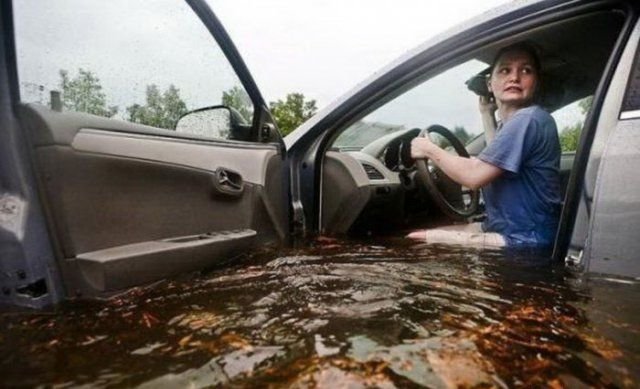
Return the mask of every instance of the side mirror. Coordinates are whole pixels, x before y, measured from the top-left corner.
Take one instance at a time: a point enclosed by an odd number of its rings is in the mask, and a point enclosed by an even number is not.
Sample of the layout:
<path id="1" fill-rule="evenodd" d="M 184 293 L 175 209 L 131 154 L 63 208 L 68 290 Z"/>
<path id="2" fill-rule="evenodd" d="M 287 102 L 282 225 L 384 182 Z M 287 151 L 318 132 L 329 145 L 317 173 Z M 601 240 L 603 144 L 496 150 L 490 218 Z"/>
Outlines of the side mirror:
<path id="1" fill-rule="evenodd" d="M 249 140 L 251 128 L 241 114 L 234 109 L 229 107 L 220 105 L 202 108 L 188 112 L 179 118 L 175 127 L 176 132 L 192 134 L 214 138 L 222 139 L 241 140 Z"/>

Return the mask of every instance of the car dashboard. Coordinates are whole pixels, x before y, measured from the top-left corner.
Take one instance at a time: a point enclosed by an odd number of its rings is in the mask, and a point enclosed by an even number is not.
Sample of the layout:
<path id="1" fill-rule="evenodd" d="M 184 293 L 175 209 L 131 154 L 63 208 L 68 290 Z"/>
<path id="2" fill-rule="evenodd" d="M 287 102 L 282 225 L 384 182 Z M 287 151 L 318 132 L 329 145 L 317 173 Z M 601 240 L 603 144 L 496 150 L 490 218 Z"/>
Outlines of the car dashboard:
<path id="1" fill-rule="evenodd" d="M 321 229 L 323 233 L 342 234 L 355 230 L 372 230 L 378 225 L 395 225 L 405 219 L 405 201 L 406 193 L 413 190 L 413 180 L 408 177 L 413 167 L 413 161 L 410 157 L 410 141 L 419 133 L 417 129 L 396 132 L 380 138 L 357 151 L 352 148 L 336 148 L 326 153 L 323 166 L 321 208 Z"/>

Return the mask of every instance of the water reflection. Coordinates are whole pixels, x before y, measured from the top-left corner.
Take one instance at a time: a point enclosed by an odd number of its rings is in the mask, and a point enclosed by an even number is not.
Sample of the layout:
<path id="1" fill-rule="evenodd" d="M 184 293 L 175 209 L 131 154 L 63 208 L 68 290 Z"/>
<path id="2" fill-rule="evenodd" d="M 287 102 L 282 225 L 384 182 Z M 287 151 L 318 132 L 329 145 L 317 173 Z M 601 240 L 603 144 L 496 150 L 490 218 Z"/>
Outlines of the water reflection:
<path id="1" fill-rule="evenodd" d="M 5 386 L 55 385 L 128 386 L 164 387 L 249 386 L 334 387 L 336 382 L 348 387 L 515 387 L 550 386 L 632 387 L 637 385 L 640 339 L 636 302 L 640 289 L 637 284 L 623 285 L 601 280 L 584 280 L 571 276 L 562 268 L 544 265 L 535 257 L 506 257 L 499 252 L 430 247 L 383 246 L 327 243 L 304 251 L 258 254 L 237 267 L 160 283 L 104 302 L 71 302 L 49 313 L 6 313 L 0 318 L 1 378 Z"/>

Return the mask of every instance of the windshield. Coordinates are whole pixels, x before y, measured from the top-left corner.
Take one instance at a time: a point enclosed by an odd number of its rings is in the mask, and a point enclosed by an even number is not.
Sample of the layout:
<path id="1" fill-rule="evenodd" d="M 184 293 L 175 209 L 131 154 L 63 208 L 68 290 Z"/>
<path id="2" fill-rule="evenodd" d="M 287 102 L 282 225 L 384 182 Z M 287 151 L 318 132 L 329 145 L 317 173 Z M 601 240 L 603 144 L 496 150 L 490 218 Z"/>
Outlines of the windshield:
<path id="1" fill-rule="evenodd" d="M 469 90 L 465 83 L 471 76 L 478 73 L 487 68 L 487 64 L 477 60 L 472 60 L 445 71 L 392 100 L 354 123 L 338 136 L 332 146 L 341 150 L 359 150 L 368 144 L 385 135 L 414 128 L 425 128 L 434 124 L 442 125 L 450 130 L 465 144 L 477 135 L 482 132 L 481 119 L 478 109 L 478 96 Z"/>

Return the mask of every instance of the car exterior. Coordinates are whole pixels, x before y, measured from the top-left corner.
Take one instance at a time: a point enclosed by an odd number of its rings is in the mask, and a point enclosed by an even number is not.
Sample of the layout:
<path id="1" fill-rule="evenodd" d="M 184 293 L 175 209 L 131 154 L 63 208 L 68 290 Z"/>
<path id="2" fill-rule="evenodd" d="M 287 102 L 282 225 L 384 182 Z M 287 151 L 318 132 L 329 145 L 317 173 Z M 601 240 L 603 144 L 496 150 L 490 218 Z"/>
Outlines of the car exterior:
<path id="1" fill-rule="evenodd" d="M 179 273 L 226 263 L 244 252 L 265 244 L 282 244 L 321 233 L 349 234 L 356 226 L 367 227 L 378 218 L 386 222 L 429 209 L 407 206 L 417 195 L 414 176 L 391 164 L 392 154 L 409 138 L 416 135 L 408 123 L 392 123 L 387 140 L 354 149 L 336 147 L 336 140 L 369 117 L 376 117 L 425 90 L 426 96 L 439 96 L 433 82 L 456 70 L 481 72 L 499 47 L 518 40 L 532 40 L 546 56 L 549 80 L 546 107 L 553 112 L 581 99 L 592 98 L 575 151 L 565 157 L 566 194 L 553 257 L 594 272 L 640 277 L 637 232 L 640 228 L 640 180 L 634 172 L 640 167 L 640 148 L 636 134 L 640 121 L 640 80 L 638 3 L 630 1 L 541 1 L 519 2 L 498 8 L 419 46 L 372 76 L 282 139 L 255 82 L 220 22 L 205 1 L 163 2 L 167 10 L 153 31 L 118 14 L 118 5 L 88 13 L 78 29 L 60 29 L 44 9 L 37 11 L 20 2 L 2 2 L 3 45 L 1 50 L 0 152 L 0 249 L 3 273 L 1 302 L 38 308 L 74 296 L 107 296 L 127 288 Z M 117 92 L 136 90 L 138 101 L 122 99 L 125 109 L 118 115 L 106 103 L 92 70 L 79 68 L 78 76 L 71 76 L 62 66 L 91 63 L 77 47 L 99 56 L 95 66 L 109 74 Z M 73 89 L 81 81 L 93 85 L 98 104 L 91 109 L 69 105 Z M 131 31 L 127 37 L 140 45 L 130 51 L 104 40 L 119 29 Z M 150 8 L 165 8 L 143 2 L 130 7 L 142 18 Z M 145 77 L 154 73 L 185 74 L 178 89 L 176 79 Z M 466 146 L 471 155 L 479 153 L 484 144 L 480 136 Z M 68 6 L 68 25 L 73 26 L 75 12 L 82 3 L 59 3 Z M 150 114 L 160 101 L 168 115 L 159 119 Z M 102 58 L 110 47 L 126 63 Z M 215 76 L 206 77 L 208 63 L 216 68 Z M 213 55 L 203 54 L 202 47 L 214 47 Z M 186 36 L 201 44 L 190 48 Z M 181 104 L 180 90 L 191 99 Z M 594 35 L 585 46 L 585 32 Z M 60 85 L 50 80 L 59 72 Z M 160 82 L 172 82 L 163 92 Z M 434 124 L 427 114 L 424 125 Z M 454 99 L 446 107 L 457 107 Z M 236 106 L 234 98 L 245 102 Z"/>

